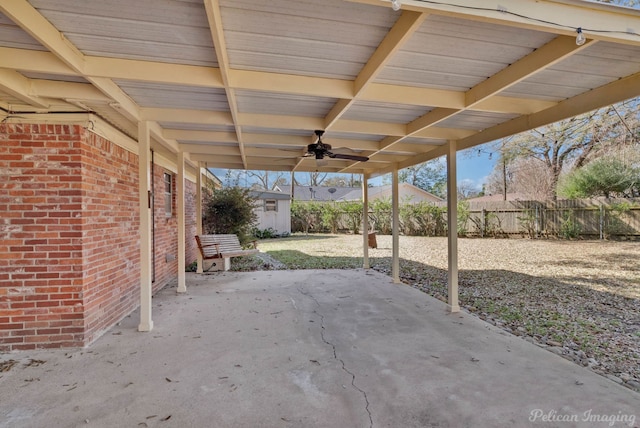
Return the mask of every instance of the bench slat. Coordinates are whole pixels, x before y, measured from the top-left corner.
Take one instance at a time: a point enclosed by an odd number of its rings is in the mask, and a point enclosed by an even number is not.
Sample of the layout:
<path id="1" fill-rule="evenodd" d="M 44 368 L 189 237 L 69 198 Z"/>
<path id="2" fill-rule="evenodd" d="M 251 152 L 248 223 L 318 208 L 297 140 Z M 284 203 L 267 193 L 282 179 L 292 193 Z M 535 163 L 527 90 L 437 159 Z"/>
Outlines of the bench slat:
<path id="1" fill-rule="evenodd" d="M 219 234 L 217 235 L 197 235 L 195 238 L 202 256 L 204 260 L 236 257 L 254 254 L 258 252 L 257 248 L 244 250 L 240 245 L 238 237 L 233 234 Z M 254 248 L 256 244 L 254 240 Z"/>

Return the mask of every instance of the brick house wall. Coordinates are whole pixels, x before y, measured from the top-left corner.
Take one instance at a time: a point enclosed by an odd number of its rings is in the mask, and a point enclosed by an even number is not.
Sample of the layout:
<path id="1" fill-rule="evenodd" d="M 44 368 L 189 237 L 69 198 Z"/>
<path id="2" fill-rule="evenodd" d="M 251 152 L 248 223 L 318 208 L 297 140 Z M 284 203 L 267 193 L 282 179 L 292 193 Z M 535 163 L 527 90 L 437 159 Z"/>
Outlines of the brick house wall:
<path id="1" fill-rule="evenodd" d="M 82 259 L 84 318 L 84 330 L 83 344 L 90 343 L 139 305 L 139 282 L 140 268 L 139 243 L 138 156 L 96 134 L 79 129 L 83 131 L 81 140 L 82 156 L 81 160 L 82 206 Z"/>
<path id="2" fill-rule="evenodd" d="M 139 305 L 139 227 L 137 155 L 78 125 L 0 124 L 0 351 L 24 350 L 40 348 L 87 346 Z M 159 210 L 163 220 L 156 223 L 156 280 L 152 288 L 156 291 L 177 277 L 177 238 L 175 212 L 171 218 L 164 217 L 164 198 L 155 197 L 156 217 Z M 187 239 L 195 233 L 195 218 L 188 218 Z M 154 166 L 154 180 L 163 179 L 164 169 Z M 196 253 L 187 246 L 186 260 L 195 259 Z M 189 188 L 195 190 L 195 185 L 187 180 Z"/>

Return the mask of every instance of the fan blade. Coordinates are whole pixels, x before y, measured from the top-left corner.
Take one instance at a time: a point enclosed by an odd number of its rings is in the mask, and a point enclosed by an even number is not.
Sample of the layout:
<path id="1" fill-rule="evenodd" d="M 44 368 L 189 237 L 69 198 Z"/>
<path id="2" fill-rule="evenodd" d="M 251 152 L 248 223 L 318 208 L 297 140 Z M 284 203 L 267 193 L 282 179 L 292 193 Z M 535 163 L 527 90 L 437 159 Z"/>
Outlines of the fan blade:
<path id="1" fill-rule="evenodd" d="M 327 153 L 327 156 L 331 158 L 340 159 L 350 160 L 364 162 L 368 161 L 369 159 L 368 157 L 353 155 L 346 154 L 332 153 Z"/>

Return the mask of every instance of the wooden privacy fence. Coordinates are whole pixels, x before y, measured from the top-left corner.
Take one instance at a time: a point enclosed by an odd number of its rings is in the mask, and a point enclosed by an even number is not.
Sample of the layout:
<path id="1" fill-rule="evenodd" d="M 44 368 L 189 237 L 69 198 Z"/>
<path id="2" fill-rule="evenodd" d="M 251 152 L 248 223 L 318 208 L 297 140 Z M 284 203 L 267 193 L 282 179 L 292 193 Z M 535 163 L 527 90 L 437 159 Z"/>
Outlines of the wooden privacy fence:
<path id="1" fill-rule="evenodd" d="M 458 225 L 460 234 L 474 236 L 489 236 L 522 235 L 534 238 L 555 236 L 566 238 L 584 237 L 605 239 L 612 238 L 635 238 L 640 236 L 640 199 L 596 199 L 545 201 L 527 201 L 469 202 L 460 208 Z"/>
<path id="2" fill-rule="evenodd" d="M 458 231 L 461 236 L 493 237 L 522 236 L 533 238 L 546 237 L 575 238 L 580 237 L 606 239 L 640 239 L 640 198 L 633 199 L 598 199 L 543 201 L 493 201 L 487 202 L 463 201 L 458 204 Z M 400 206 L 400 232 L 405 235 L 444 236 L 447 232 L 446 202 L 424 206 Z M 361 226 L 361 211 L 345 212 L 338 210 L 327 216 L 320 208 L 322 204 L 318 203 L 314 212 L 307 212 L 303 219 L 298 215 L 292 214 L 292 231 L 317 232 L 359 233 Z M 369 213 L 369 227 L 382 234 L 391 234 L 391 212 L 387 210 L 375 211 Z"/>

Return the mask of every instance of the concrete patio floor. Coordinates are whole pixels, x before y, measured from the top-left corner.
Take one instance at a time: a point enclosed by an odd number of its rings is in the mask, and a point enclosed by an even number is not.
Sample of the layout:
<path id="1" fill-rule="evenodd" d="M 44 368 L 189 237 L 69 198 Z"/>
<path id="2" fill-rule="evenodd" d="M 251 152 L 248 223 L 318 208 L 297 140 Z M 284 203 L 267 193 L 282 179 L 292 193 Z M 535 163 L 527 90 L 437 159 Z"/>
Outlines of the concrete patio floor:
<path id="1" fill-rule="evenodd" d="M 303 271 L 264 271 L 244 273 L 187 274 L 188 293 L 178 296 L 173 285 L 161 291 L 153 298 L 153 332 L 137 333 L 138 313 L 133 313 L 87 349 L 43 351 L 0 355 L 0 360 L 14 359 L 18 362 L 9 370 L 0 374 L 0 427 L 420 427 L 495 427 L 512 426 L 579 427 L 639 426 L 640 395 L 590 371 L 486 323 L 467 313 L 447 314 L 444 304 L 408 286 L 392 284 L 390 278 L 374 271 L 357 270 Z"/>

